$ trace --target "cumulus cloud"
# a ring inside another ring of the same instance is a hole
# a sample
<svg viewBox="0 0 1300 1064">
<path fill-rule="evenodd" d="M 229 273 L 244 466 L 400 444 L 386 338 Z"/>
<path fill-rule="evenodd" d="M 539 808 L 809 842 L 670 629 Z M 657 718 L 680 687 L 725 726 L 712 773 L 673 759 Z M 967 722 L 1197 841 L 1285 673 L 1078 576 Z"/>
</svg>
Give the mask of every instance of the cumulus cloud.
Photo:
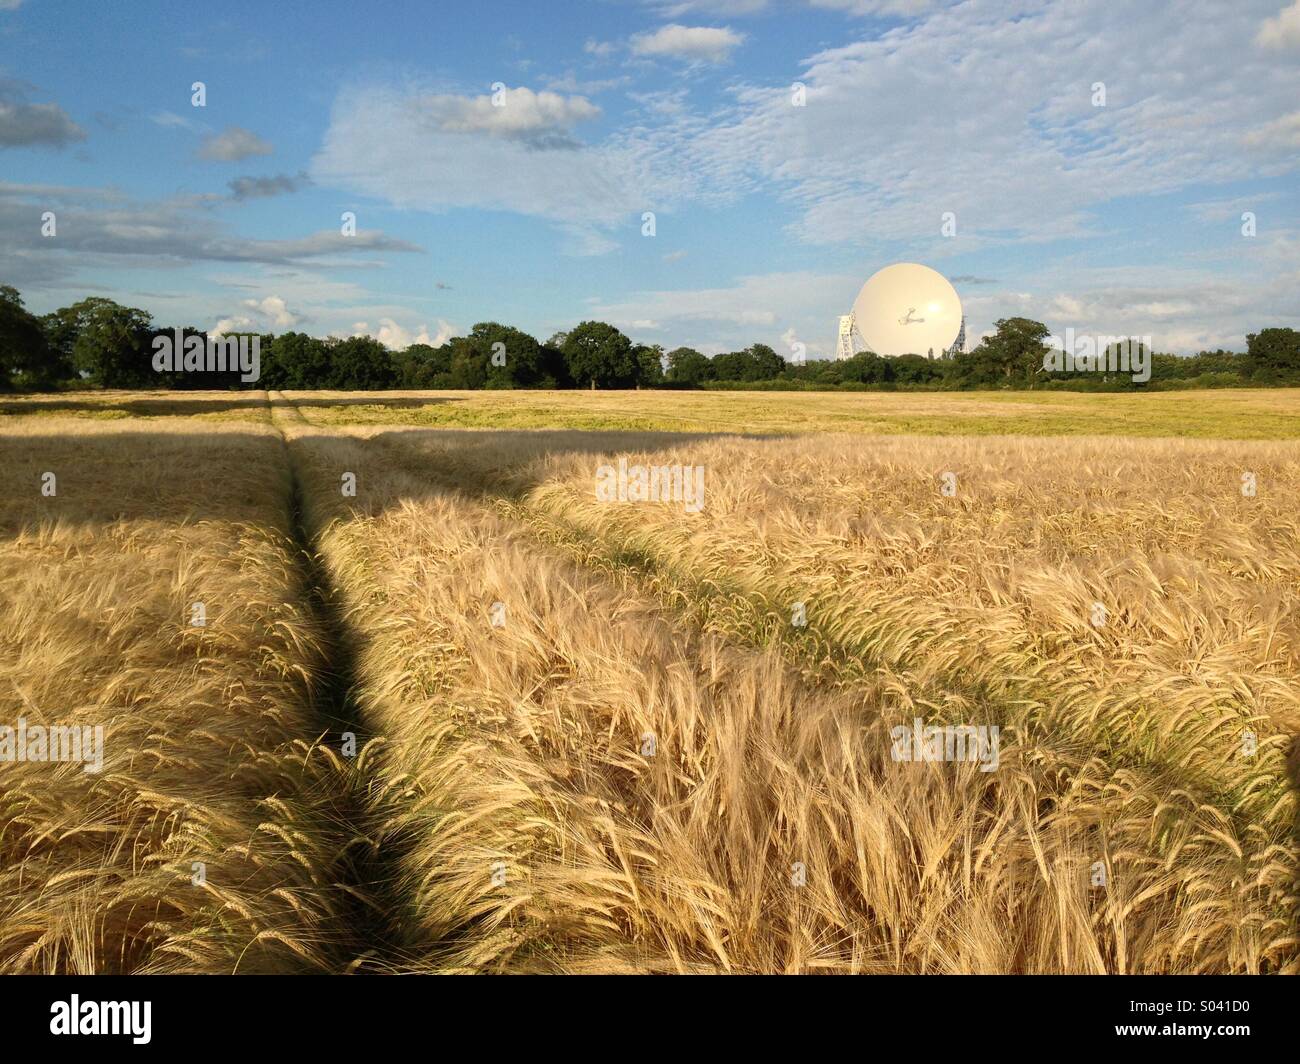
<svg viewBox="0 0 1300 1064">
<path fill-rule="evenodd" d="M 231 198 L 238 200 L 269 197 L 293 192 L 306 185 L 310 184 L 310 180 L 305 172 L 300 172 L 296 177 L 284 174 L 265 177 L 243 176 L 234 179 L 227 183 L 231 190 Z"/>
<path fill-rule="evenodd" d="M 231 332 L 293 331 L 305 320 L 304 316 L 289 309 L 283 297 L 272 295 L 259 299 L 252 298 L 241 301 L 243 313 L 221 318 L 209 332 L 216 335 L 224 335 Z"/>
<path fill-rule="evenodd" d="M 242 305 L 252 311 L 278 329 L 290 329 L 297 326 L 303 319 L 301 315 L 289 310 L 283 298 L 272 295 L 259 300 L 253 299 L 244 300 Z"/>
<path fill-rule="evenodd" d="M 248 157 L 269 155 L 273 153 L 273 146 L 249 130 L 235 126 L 229 126 L 220 133 L 206 137 L 199 150 L 200 158 L 222 161 L 238 161 Z"/>
<path fill-rule="evenodd" d="M 553 148 L 577 146 L 568 131 L 577 123 L 599 117 L 600 109 L 583 96 L 566 96 L 550 91 L 535 92 L 527 87 L 504 88 L 493 95 L 463 96 L 444 94 L 427 95 L 413 100 L 410 105 L 440 132 L 455 134 L 484 134 L 522 142 L 537 147 Z"/>
<path fill-rule="evenodd" d="M 1266 19 L 1261 26 L 1255 39 L 1257 44 L 1262 48 L 1272 50 L 1281 50 L 1300 49 L 1300 0 L 1296 0 L 1290 6 L 1281 10 L 1276 16 Z"/>
<path fill-rule="evenodd" d="M 669 57 L 704 62 L 721 63 L 744 41 L 744 35 L 726 27 L 691 27 L 674 23 L 650 32 L 634 35 L 630 43 L 632 53 L 652 57 Z"/>
<path fill-rule="evenodd" d="M 380 317 L 376 327 L 372 329 L 366 321 L 354 322 L 352 336 L 373 336 L 391 350 L 403 350 L 414 344 L 424 344 L 438 348 L 455 336 L 461 335 L 463 330 L 439 317 L 432 335 L 427 324 L 422 324 L 414 331 L 406 329 L 390 317 Z"/>
<path fill-rule="evenodd" d="M 223 336 L 230 333 L 253 332 L 259 331 L 256 325 L 251 318 L 244 316 L 220 318 L 208 331 L 209 336 Z"/>
<path fill-rule="evenodd" d="M 61 148 L 70 143 L 86 140 L 85 131 L 73 121 L 59 105 L 53 103 L 33 104 L 27 102 L 26 92 L 30 87 L 21 82 L 0 78 L 0 148 L 9 148 L 38 146 Z"/>
</svg>

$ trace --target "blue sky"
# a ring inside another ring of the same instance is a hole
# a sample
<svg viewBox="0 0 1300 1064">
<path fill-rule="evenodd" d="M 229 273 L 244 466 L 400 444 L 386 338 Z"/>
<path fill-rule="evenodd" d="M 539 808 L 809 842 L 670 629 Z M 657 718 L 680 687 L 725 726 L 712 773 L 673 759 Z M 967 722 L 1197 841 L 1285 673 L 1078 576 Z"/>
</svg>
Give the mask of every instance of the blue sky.
<svg viewBox="0 0 1300 1064">
<path fill-rule="evenodd" d="M 923 261 L 954 280 L 976 340 L 997 318 L 1023 313 L 1062 331 L 1150 334 L 1158 351 L 1243 346 L 1246 332 L 1300 320 L 1300 2 L 1066 3 L 899 0 L 599 0 L 565 3 L 120 3 L 0 0 L 0 283 L 15 284 L 38 313 L 98 293 L 148 309 L 160 323 L 374 335 L 395 347 L 463 332 L 480 320 L 507 321 L 544 338 L 591 316 L 611 321 L 640 341 L 719 352 L 762 340 L 788 356 L 797 341 L 814 357 L 833 352 L 836 322 L 869 274 L 895 260 Z M 357 235 L 340 233 L 342 212 L 356 213 Z M 55 212 L 56 235 L 41 236 L 43 212 Z M 206 107 L 191 106 L 195 81 L 206 85 Z M 643 236 L 644 212 L 655 213 L 655 235 Z M 1255 235 L 1243 235 L 1243 212 L 1254 213 Z"/>
</svg>

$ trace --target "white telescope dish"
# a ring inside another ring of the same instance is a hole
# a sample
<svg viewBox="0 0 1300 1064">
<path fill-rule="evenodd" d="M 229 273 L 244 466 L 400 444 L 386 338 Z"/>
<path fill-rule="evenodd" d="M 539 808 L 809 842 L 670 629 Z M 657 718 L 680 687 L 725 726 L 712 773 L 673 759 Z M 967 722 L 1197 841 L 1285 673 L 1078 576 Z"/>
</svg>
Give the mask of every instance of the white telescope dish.
<svg viewBox="0 0 1300 1064">
<path fill-rule="evenodd" d="M 962 307 L 955 289 L 940 273 L 928 267 L 913 263 L 900 263 L 883 268 L 870 277 L 859 292 L 852 309 L 853 323 L 868 349 L 883 357 L 910 354 L 940 357 L 955 343 L 962 324 Z"/>
</svg>

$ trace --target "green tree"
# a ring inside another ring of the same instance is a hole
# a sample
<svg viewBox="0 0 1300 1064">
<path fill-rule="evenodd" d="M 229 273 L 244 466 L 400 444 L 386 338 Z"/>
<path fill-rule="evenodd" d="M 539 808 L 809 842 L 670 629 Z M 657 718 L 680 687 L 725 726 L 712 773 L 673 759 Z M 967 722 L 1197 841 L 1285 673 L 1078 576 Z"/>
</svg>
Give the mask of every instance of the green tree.
<svg viewBox="0 0 1300 1064">
<path fill-rule="evenodd" d="M 51 349 L 41 321 L 24 309 L 19 292 L 10 286 L 0 286 L 0 390 L 8 390 L 16 384 L 39 388 L 49 387 L 67 376 Z"/>
<path fill-rule="evenodd" d="M 603 322 L 585 321 L 567 334 L 562 348 L 570 377 L 578 387 L 588 387 L 593 383 L 600 388 L 625 388 L 636 383 L 638 366 L 630 340 L 616 328 Z"/>
<path fill-rule="evenodd" d="M 329 372 L 323 386 L 340 390 L 373 390 L 389 388 L 395 384 L 397 375 L 391 353 L 380 341 L 368 336 L 356 336 L 345 338 L 332 337 L 324 343 L 329 363 Z"/>
<path fill-rule="evenodd" d="M 261 353 L 262 365 L 261 386 L 270 389 L 288 389 L 305 390 L 327 386 L 330 374 L 330 357 L 325 341 L 300 332 L 288 332 L 263 341 Z"/>
<path fill-rule="evenodd" d="M 751 371 L 751 362 L 748 355 L 743 351 L 718 354 L 712 358 L 712 366 L 714 379 L 721 381 L 740 381 L 751 379 L 748 375 Z"/>
<path fill-rule="evenodd" d="M 1026 318 L 1015 317 L 996 321 L 994 334 L 984 338 L 967 360 L 958 355 L 955 366 L 977 367 L 978 383 L 998 382 L 1008 384 L 1033 381 L 1042 374 L 1043 355 L 1047 349 L 1046 339 L 1050 334 L 1046 325 Z"/>
<path fill-rule="evenodd" d="M 454 337 L 446 346 L 449 352 L 450 365 L 445 386 L 455 389 L 483 389 L 487 382 L 487 356 L 482 346 L 469 337 Z"/>
<path fill-rule="evenodd" d="M 636 382 L 639 386 L 656 387 L 662 384 L 664 380 L 664 353 L 661 345 L 642 345 L 638 344 L 633 347 L 632 352 L 637 365 L 637 377 Z"/>
<path fill-rule="evenodd" d="M 1263 377 L 1286 377 L 1300 373 L 1300 332 L 1292 328 L 1272 327 L 1247 335 L 1247 352 L 1250 365 L 1254 374 Z"/>
<path fill-rule="evenodd" d="M 568 388 L 574 385 L 561 345 L 554 343 L 553 339 L 539 347 L 539 364 L 540 376 L 537 387 L 544 388 Z"/>
<path fill-rule="evenodd" d="M 41 320 L 50 347 L 55 356 L 66 360 L 68 366 L 72 368 L 72 353 L 76 339 L 88 316 L 90 300 L 86 300 L 44 315 Z"/>
<path fill-rule="evenodd" d="M 786 370 L 787 366 L 786 360 L 766 344 L 756 343 L 746 349 L 750 362 L 752 376 L 744 379 L 755 381 L 775 380 Z"/>
<path fill-rule="evenodd" d="M 695 387 L 714 378 L 714 365 L 708 357 L 696 350 L 688 347 L 679 347 L 668 354 L 669 367 L 665 379 L 672 383 Z"/>
<path fill-rule="evenodd" d="M 42 316 L 41 322 L 47 337 L 53 367 L 52 374 L 61 380 L 73 379 L 79 376 L 73 353 L 77 338 L 98 309 L 105 305 L 114 305 L 110 300 L 92 297 Z"/>
<path fill-rule="evenodd" d="M 534 337 L 513 327 L 493 322 L 475 324 L 471 331 L 469 347 L 483 360 L 484 386 L 488 388 L 517 388 L 536 387 L 545 375 L 540 345 Z"/>
<path fill-rule="evenodd" d="M 848 359 L 824 364 L 825 367 L 836 369 L 838 377 L 844 380 L 867 384 L 883 383 L 894 379 L 895 359 L 882 358 L 871 352 L 860 352 Z"/>
<path fill-rule="evenodd" d="M 417 343 L 410 346 L 393 358 L 400 387 L 408 389 L 429 389 L 438 387 L 437 380 L 451 371 L 451 350 L 446 345 L 436 348 L 427 344 Z"/>
<path fill-rule="evenodd" d="M 108 388 L 143 386 L 153 382 L 152 353 L 150 346 L 153 322 L 145 310 L 123 306 L 109 299 L 94 297 L 68 308 L 77 334 L 72 349 L 73 364 L 95 383 Z"/>
<path fill-rule="evenodd" d="M 766 344 L 757 343 L 741 351 L 718 355 L 713 360 L 714 373 L 717 380 L 751 382 L 775 380 L 788 368 L 785 360 Z"/>
<path fill-rule="evenodd" d="M 821 385 L 838 385 L 846 381 L 856 381 L 861 373 L 865 378 L 866 368 L 856 361 L 863 355 L 858 355 L 851 359 L 842 360 L 819 360 L 811 362 L 803 367 L 796 367 L 795 378 L 812 382 Z"/>
<path fill-rule="evenodd" d="M 890 379 L 902 384 L 917 384 L 932 383 L 943 379 L 945 375 L 945 363 L 940 360 L 912 354 L 906 354 L 889 359 Z"/>
</svg>

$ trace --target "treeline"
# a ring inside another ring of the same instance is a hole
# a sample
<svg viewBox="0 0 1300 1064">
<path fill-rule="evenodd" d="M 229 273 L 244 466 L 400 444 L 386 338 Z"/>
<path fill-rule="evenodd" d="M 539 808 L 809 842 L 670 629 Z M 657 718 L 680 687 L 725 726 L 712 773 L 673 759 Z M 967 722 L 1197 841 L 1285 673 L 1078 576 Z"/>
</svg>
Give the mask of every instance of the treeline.
<svg viewBox="0 0 1300 1064">
<path fill-rule="evenodd" d="M 259 335 L 260 359 L 258 380 L 241 382 L 239 370 L 201 373 L 157 370 L 155 338 L 173 336 L 176 330 L 156 326 L 147 312 L 95 296 L 40 317 L 27 312 L 16 289 L 0 285 L 0 389 L 48 390 L 84 384 L 110 388 L 261 388 L 305 390 L 580 388 L 680 388 L 799 390 L 1037 388 L 1088 390 L 1300 384 L 1300 331 L 1272 327 L 1248 336 L 1247 352 L 1212 351 L 1188 357 L 1142 351 L 1150 379 L 1138 381 L 1130 370 L 1054 371 L 1043 369 L 1048 327 L 1025 318 L 1004 319 L 970 352 L 932 360 L 919 354 L 887 357 L 865 352 L 845 361 L 790 362 L 764 343 L 711 357 L 685 346 L 667 352 L 659 345 L 637 344 L 612 325 L 591 320 L 542 342 L 514 327 L 488 322 L 437 347 L 417 343 L 395 353 L 370 336 L 317 338 L 300 332 Z M 207 339 L 201 330 L 186 326 L 180 335 Z"/>
</svg>

